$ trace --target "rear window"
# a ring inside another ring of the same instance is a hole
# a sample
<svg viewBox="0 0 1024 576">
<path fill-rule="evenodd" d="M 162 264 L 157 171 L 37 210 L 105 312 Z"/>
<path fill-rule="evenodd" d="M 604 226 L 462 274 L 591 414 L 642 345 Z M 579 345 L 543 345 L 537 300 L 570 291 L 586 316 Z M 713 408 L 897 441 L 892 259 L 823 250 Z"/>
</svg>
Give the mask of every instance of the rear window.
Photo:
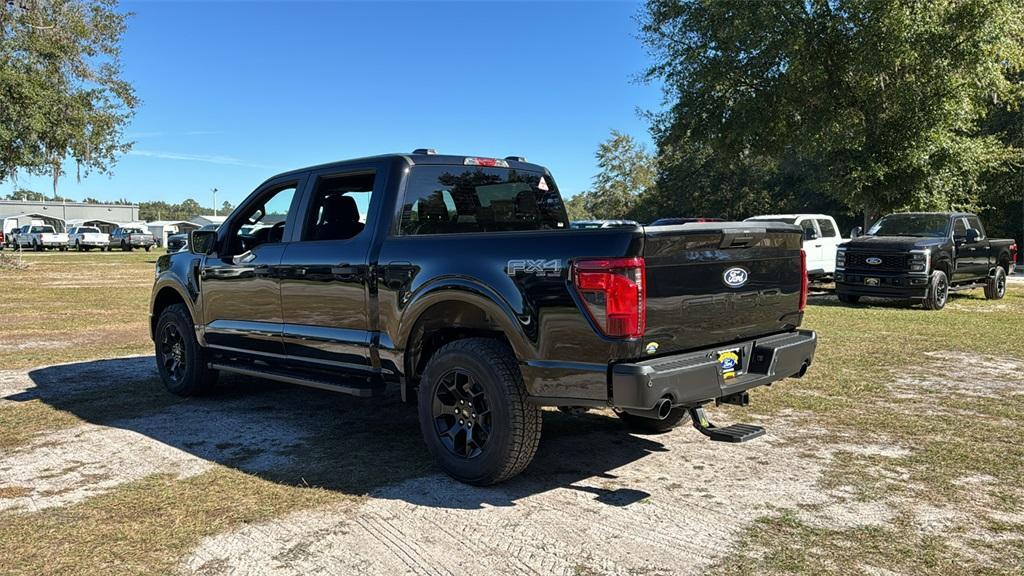
<svg viewBox="0 0 1024 576">
<path fill-rule="evenodd" d="M 99 233 L 99 229 L 91 227 L 85 227 L 77 229 L 77 233 L 81 234 L 90 233 Z"/>
<path fill-rule="evenodd" d="M 568 228 L 569 222 L 556 186 L 550 177 L 542 173 L 505 168 L 495 168 L 452 166 L 418 166 L 411 169 L 401 217 L 400 234 L 405 235 L 542 230 Z"/>
<path fill-rule="evenodd" d="M 31 233 L 48 233 L 52 234 L 56 232 L 52 226 L 33 226 L 31 229 Z"/>
</svg>

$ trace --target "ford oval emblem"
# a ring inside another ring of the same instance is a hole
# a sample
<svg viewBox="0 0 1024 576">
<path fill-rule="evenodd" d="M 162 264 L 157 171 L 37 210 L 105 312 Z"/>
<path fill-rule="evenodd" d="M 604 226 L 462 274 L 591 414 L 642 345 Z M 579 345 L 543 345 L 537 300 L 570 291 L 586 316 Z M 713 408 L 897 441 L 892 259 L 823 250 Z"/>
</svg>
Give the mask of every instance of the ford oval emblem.
<svg viewBox="0 0 1024 576">
<path fill-rule="evenodd" d="M 865 262 L 870 265 L 879 265 L 882 263 L 882 259 L 878 257 L 869 257 L 865 259 Z"/>
<path fill-rule="evenodd" d="M 725 271 L 723 275 L 723 280 L 726 285 L 733 288 L 739 288 L 746 284 L 748 279 L 748 271 L 741 267 L 733 267 Z"/>
</svg>

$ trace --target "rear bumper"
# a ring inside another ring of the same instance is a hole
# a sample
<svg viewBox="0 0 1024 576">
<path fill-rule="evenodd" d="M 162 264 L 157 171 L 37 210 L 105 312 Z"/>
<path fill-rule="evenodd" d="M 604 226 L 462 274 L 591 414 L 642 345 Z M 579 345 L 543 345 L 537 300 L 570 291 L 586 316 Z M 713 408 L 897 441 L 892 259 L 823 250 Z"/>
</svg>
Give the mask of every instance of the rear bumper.
<svg viewBox="0 0 1024 576">
<path fill-rule="evenodd" d="M 848 272 L 838 272 L 836 276 L 836 292 L 847 295 L 921 299 L 926 297 L 930 283 L 930 275 L 916 274 L 872 274 L 854 271 Z M 879 282 L 876 287 L 865 284 L 865 278 L 876 278 Z"/>
<path fill-rule="evenodd" d="M 733 345 L 659 358 L 642 362 L 613 365 L 610 376 L 612 396 L 609 403 L 615 408 L 635 410 L 650 410 L 663 398 L 668 398 L 673 405 L 694 406 L 771 383 L 787 377 L 799 375 L 812 363 L 816 347 L 816 335 L 814 331 L 799 330 L 738 343 Z M 733 378 L 723 379 L 718 360 L 719 351 L 741 349 L 746 371 Z"/>
</svg>

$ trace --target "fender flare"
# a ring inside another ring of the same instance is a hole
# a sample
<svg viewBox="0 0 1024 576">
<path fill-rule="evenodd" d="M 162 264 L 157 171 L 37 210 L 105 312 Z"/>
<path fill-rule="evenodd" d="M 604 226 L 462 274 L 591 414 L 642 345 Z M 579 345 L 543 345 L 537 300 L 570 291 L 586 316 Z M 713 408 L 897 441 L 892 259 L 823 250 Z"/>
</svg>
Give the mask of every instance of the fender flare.
<svg viewBox="0 0 1024 576">
<path fill-rule="evenodd" d="M 150 334 L 151 338 L 155 338 L 155 326 L 157 319 L 155 315 L 155 309 L 159 296 L 169 290 L 173 291 L 177 295 L 180 300 L 184 302 L 193 321 L 194 326 L 199 327 L 196 317 L 196 312 L 194 303 L 190 297 L 172 277 L 164 277 L 157 280 L 153 288 L 150 301 Z"/>
<path fill-rule="evenodd" d="M 512 305 L 495 290 L 476 280 L 463 277 L 440 277 L 423 284 L 412 294 L 401 315 L 395 345 L 402 350 L 406 350 L 414 329 L 426 311 L 436 304 L 455 301 L 476 306 L 486 314 L 506 336 L 519 360 L 529 359 L 535 356 L 535 349 L 522 327 L 535 320 L 530 313 L 517 314 Z"/>
</svg>

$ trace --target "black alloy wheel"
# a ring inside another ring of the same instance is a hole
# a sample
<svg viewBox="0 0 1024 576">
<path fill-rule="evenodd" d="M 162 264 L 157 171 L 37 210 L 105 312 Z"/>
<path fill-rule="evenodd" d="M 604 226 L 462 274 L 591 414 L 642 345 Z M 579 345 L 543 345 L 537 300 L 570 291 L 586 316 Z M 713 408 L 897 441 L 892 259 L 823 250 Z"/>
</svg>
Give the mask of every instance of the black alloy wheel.
<svg viewBox="0 0 1024 576">
<path fill-rule="evenodd" d="M 171 322 L 164 325 L 160 337 L 160 341 L 158 349 L 160 354 L 160 362 L 165 369 L 170 385 L 179 386 L 183 382 L 188 365 L 188 357 L 184 340 L 176 325 Z"/>
<path fill-rule="evenodd" d="M 435 431 L 442 443 L 450 453 L 461 458 L 470 459 L 479 456 L 491 435 L 492 417 L 488 402 L 483 388 L 472 374 L 457 368 L 446 372 L 439 380 L 434 392 L 432 413 Z"/>
</svg>

